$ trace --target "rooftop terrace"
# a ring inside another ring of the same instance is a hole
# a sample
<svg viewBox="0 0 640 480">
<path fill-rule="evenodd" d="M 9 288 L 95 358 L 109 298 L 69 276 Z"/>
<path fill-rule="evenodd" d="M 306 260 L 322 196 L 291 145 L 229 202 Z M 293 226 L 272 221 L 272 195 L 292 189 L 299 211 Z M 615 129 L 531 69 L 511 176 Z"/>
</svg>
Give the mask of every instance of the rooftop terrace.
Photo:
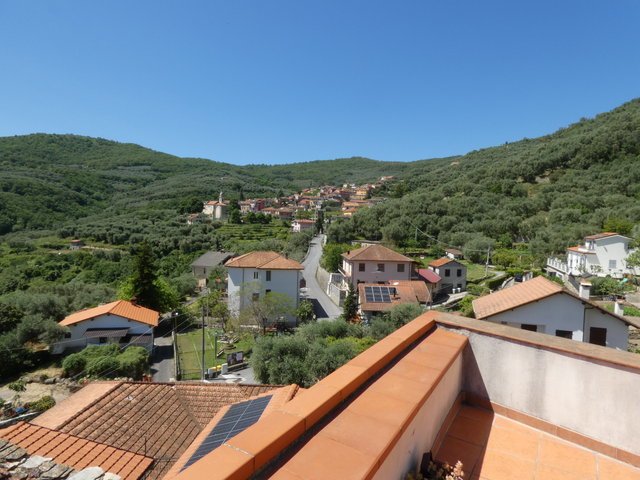
<svg viewBox="0 0 640 480">
<path fill-rule="evenodd" d="M 640 419 L 635 413 L 640 391 L 640 359 L 632 354 L 436 312 L 428 312 L 404 326 L 304 392 L 284 404 L 185 469 L 166 478 L 189 479 L 214 478 L 340 479 L 397 478 L 417 469 L 424 453 L 432 451 L 437 458 L 454 462 L 455 457 L 465 462 L 466 478 L 498 480 L 516 478 L 578 478 L 585 479 L 634 478 L 640 474 L 640 445 L 637 441 Z"/>
</svg>

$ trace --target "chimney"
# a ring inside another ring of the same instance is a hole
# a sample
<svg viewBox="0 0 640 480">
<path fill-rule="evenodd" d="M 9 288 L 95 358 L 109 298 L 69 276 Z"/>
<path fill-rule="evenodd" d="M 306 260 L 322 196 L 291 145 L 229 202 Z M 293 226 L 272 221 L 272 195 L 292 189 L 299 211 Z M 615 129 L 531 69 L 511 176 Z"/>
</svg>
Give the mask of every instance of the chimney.
<svg viewBox="0 0 640 480">
<path fill-rule="evenodd" d="M 587 282 L 581 282 L 580 285 L 579 292 L 579 296 L 589 301 L 590 295 L 591 284 Z"/>
<path fill-rule="evenodd" d="M 614 312 L 616 315 L 623 316 L 624 312 L 623 305 L 621 300 L 616 300 L 614 304 Z"/>
</svg>

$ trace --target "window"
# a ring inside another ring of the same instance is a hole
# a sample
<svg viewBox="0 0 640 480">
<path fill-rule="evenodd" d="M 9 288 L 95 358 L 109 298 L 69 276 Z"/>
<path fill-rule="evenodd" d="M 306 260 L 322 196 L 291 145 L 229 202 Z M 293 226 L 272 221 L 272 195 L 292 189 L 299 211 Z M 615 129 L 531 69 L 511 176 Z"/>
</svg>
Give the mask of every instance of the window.
<svg viewBox="0 0 640 480">
<path fill-rule="evenodd" d="M 71 332 L 65 332 L 64 337 L 65 338 L 71 338 Z"/>
<path fill-rule="evenodd" d="M 271 291 L 271 289 L 266 289 L 265 294 L 266 295 L 268 295 Z"/>
<path fill-rule="evenodd" d="M 100 344 L 108 343 L 107 342 L 107 337 L 99 337 L 99 339 L 98 340 Z"/>
<path fill-rule="evenodd" d="M 445 269 L 445 274 L 444 272 L 445 277 L 449 277 L 450 275 L 450 269 Z"/>
<path fill-rule="evenodd" d="M 462 269 L 457 269 L 457 277 L 461 277 L 462 275 Z"/>
<path fill-rule="evenodd" d="M 537 325 L 533 324 L 521 324 L 521 329 L 529 331 L 537 332 Z"/>
<path fill-rule="evenodd" d="M 364 272 L 365 270 L 365 264 L 363 263 L 359 263 L 358 266 L 358 271 L 360 272 Z"/>
<path fill-rule="evenodd" d="M 271 281 L 271 271 L 266 271 L 266 280 L 267 282 Z"/>
<path fill-rule="evenodd" d="M 463 284 L 459 283 L 457 285 L 456 283 L 456 288 L 458 289 L 462 289 L 462 285 Z"/>
<path fill-rule="evenodd" d="M 384 272 L 385 270 L 385 265 L 382 263 L 378 264 L 377 263 L 377 268 L 379 272 Z"/>
<path fill-rule="evenodd" d="M 589 343 L 597 345 L 606 346 L 607 329 L 598 327 L 590 327 Z"/>
<path fill-rule="evenodd" d="M 258 293 L 253 293 L 252 296 L 252 301 L 255 302 L 259 300 L 259 298 L 260 294 Z"/>
<path fill-rule="evenodd" d="M 253 272 L 253 279 L 257 280 L 258 278 L 259 280 L 259 273 L 260 272 L 257 271 Z"/>
<path fill-rule="evenodd" d="M 613 269 L 617 268 L 616 265 L 616 260 L 609 260 L 609 269 Z"/>
<path fill-rule="evenodd" d="M 558 337 L 566 338 L 568 339 L 572 339 L 572 331 L 564 330 L 556 330 L 555 335 Z"/>
<path fill-rule="evenodd" d="M 400 273 L 404 273 L 405 271 L 405 265 L 403 264 L 397 264 L 397 272 Z"/>
</svg>

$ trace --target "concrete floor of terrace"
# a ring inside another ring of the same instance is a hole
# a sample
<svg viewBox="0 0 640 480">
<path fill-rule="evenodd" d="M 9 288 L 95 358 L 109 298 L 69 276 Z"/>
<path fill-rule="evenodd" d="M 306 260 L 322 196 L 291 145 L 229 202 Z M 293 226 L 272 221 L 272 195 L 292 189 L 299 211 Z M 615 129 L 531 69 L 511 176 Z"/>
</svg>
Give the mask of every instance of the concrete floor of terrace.
<svg viewBox="0 0 640 480">
<path fill-rule="evenodd" d="M 434 456 L 436 460 L 454 465 L 458 460 L 462 462 L 466 479 L 475 480 L 589 480 L 640 480 L 640 469 L 585 448 L 514 420 L 481 408 L 463 405 L 453 420 Z"/>
</svg>

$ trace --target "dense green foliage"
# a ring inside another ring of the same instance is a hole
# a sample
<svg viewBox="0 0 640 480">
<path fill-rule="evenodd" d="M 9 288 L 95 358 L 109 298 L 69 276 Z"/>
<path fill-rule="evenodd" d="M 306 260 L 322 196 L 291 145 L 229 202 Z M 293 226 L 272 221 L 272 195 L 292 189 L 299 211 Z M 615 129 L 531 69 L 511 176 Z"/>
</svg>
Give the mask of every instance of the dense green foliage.
<svg viewBox="0 0 640 480">
<path fill-rule="evenodd" d="M 307 387 L 313 384 L 338 368 L 373 344 L 407 323 L 422 313 L 422 309 L 416 305 L 400 304 L 383 315 L 376 317 L 370 326 L 350 323 L 341 318 L 330 322 L 315 322 L 302 325 L 293 335 L 272 337 L 266 336 L 259 338 L 254 348 L 250 362 L 258 379 L 263 383 L 280 384 L 294 383 Z"/>
<path fill-rule="evenodd" d="M 528 242 L 533 254 L 540 259 L 550 253 L 563 251 L 565 247 L 586 235 L 612 227 L 625 231 L 640 221 L 640 100 L 634 100 L 608 113 L 602 114 L 591 120 L 584 119 L 553 134 L 476 151 L 455 159 L 435 160 L 416 165 L 399 176 L 406 194 L 372 208 L 358 211 L 350 221 L 337 222 L 329 229 L 329 241 L 343 242 L 356 238 L 383 239 L 401 246 L 419 245 L 425 246 L 440 242 L 444 245 L 465 247 L 465 254 L 481 257 L 492 243 L 509 246 L 510 242 Z"/>
<path fill-rule="evenodd" d="M 122 351 L 117 345 L 108 345 L 106 346 L 89 346 L 77 353 L 72 354 L 66 357 L 62 364 L 64 375 L 70 377 L 88 376 L 98 378 L 128 377 L 139 380 L 148 369 L 149 355 L 146 349 L 142 347 L 129 347 Z"/>
</svg>

